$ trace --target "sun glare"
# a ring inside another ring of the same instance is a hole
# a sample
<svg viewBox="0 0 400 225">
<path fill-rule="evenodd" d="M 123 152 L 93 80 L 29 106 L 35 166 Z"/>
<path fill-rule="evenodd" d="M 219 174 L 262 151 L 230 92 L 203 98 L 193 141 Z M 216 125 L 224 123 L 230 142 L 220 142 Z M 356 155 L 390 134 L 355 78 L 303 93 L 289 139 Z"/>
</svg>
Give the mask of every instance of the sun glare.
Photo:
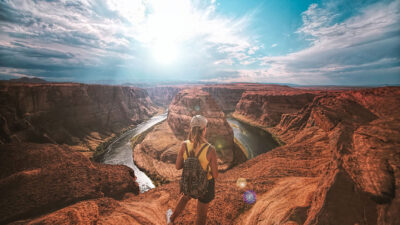
<svg viewBox="0 0 400 225">
<path fill-rule="evenodd" d="M 152 3 L 152 10 L 148 19 L 147 30 L 147 34 L 151 44 L 151 51 L 155 61 L 161 64 L 169 64 L 176 63 L 178 58 L 182 52 L 181 51 L 181 44 L 193 31 L 193 20 L 194 20 L 189 0 L 176 0 L 173 5 L 168 1 L 160 1 L 154 0 Z"/>
<path fill-rule="evenodd" d="M 175 45 L 171 43 L 164 43 L 160 42 L 162 43 L 156 43 L 152 48 L 152 52 L 153 56 L 158 63 L 167 65 L 168 64 L 174 63 L 177 59 L 178 55 L 178 47 Z"/>
</svg>

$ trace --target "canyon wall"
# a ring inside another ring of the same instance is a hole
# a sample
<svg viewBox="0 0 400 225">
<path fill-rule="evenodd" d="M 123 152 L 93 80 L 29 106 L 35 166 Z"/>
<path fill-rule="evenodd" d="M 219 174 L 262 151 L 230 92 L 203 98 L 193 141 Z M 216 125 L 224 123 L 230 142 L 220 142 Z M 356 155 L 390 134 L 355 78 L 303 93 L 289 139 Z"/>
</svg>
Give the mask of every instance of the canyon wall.
<svg viewBox="0 0 400 225">
<path fill-rule="evenodd" d="M 226 113 L 233 112 L 242 95 L 246 91 L 254 91 L 258 90 L 269 91 L 291 91 L 298 90 L 287 86 L 267 84 L 238 83 L 236 84 L 220 84 L 198 85 L 179 85 L 161 86 L 157 86 L 145 88 L 153 102 L 158 105 L 166 107 L 171 103 L 176 94 L 180 91 L 184 89 L 200 89 L 210 94 L 222 110 L 222 111 Z"/>
<path fill-rule="evenodd" d="M 292 88 L 287 86 L 266 84 L 236 83 L 238 84 L 232 84 L 210 85 L 206 85 L 202 87 L 202 91 L 203 90 L 207 92 L 212 96 L 223 111 L 227 113 L 235 111 L 237 105 L 241 99 L 243 93 L 247 91 L 258 91 L 256 90 L 265 91 L 286 91 L 295 90 Z"/>
<path fill-rule="evenodd" d="M 92 85 L 68 83 L 24 84 L 0 82 L 0 143 L 7 143 L 28 142 L 43 143 L 66 144 L 72 146 L 80 146 L 84 149 L 93 149 L 107 137 L 128 127 L 137 124 L 151 116 L 156 112 L 156 108 L 148 96 L 145 90 L 133 87 L 98 85 Z"/>
<path fill-rule="evenodd" d="M 211 86 L 208 86 L 202 87 L 202 90 L 208 92 L 215 100 L 220 107 L 224 112 L 231 112 L 235 110 L 235 106 L 239 101 L 242 95 L 242 94 L 246 89 L 243 87 L 239 87 L 224 85 L 215 85 Z"/>
<path fill-rule="evenodd" d="M 185 88 L 182 86 L 156 86 L 154 87 L 149 87 L 144 89 L 147 91 L 149 96 L 154 103 L 160 106 L 164 107 L 168 107 L 168 106 L 171 102 L 177 93 L 183 89 Z"/>
<path fill-rule="evenodd" d="M 263 90 L 259 91 L 247 91 L 243 93 L 240 100 L 236 106 L 233 116 L 244 121 L 258 126 L 269 127 L 277 125 L 280 121 L 282 114 L 290 114 L 298 111 L 313 100 L 316 95 L 320 93 L 319 91 L 308 92 L 299 90 L 293 91 L 294 90 L 288 91 L 266 91 Z"/>
</svg>

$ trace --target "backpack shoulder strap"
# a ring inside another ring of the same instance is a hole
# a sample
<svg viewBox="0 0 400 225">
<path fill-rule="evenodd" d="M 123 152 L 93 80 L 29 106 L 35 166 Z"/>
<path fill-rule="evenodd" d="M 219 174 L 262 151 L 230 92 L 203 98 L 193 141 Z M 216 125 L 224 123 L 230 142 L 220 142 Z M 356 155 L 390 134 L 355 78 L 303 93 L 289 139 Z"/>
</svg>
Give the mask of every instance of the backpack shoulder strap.
<svg viewBox="0 0 400 225">
<path fill-rule="evenodd" d="M 210 145 L 207 143 L 205 143 L 200 150 L 196 156 L 197 159 L 205 147 L 206 147 Z"/>
<path fill-rule="evenodd" d="M 185 140 L 184 144 L 185 142 L 185 147 L 186 155 L 187 159 L 189 157 L 188 150 L 187 143 Z"/>
</svg>

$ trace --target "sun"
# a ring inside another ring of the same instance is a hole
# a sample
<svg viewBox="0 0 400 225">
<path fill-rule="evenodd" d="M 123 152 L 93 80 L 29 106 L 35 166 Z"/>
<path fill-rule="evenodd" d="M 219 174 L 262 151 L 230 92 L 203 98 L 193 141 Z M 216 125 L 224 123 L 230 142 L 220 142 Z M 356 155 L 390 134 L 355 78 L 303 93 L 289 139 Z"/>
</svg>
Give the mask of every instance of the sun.
<svg viewBox="0 0 400 225">
<path fill-rule="evenodd" d="M 164 42 L 160 42 L 153 45 L 152 49 L 152 53 L 154 58 L 157 62 L 161 64 L 168 65 L 173 63 L 176 62 L 179 54 L 179 49 L 177 45 L 173 43 Z"/>
<path fill-rule="evenodd" d="M 195 28 L 194 23 L 195 19 L 192 12 L 193 11 L 189 0 L 175 0 L 173 5 L 170 1 L 160 0 L 151 1 L 151 8 L 145 28 L 145 35 L 150 44 L 150 50 L 156 62 L 165 65 L 177 63 L 180 56 L 185 54 L 183 42 L 188 39 L 193 35 Z"/>
</svg>

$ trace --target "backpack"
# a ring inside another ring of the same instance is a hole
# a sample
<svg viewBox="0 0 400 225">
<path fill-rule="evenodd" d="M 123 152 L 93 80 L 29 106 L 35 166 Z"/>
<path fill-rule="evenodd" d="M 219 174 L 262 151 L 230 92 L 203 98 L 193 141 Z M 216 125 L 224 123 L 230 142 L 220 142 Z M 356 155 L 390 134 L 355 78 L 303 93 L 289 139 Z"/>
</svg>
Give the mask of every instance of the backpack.
<svg viewBox="0 0 400 225">
<path fill-rule="evenodd" d="M 209 162 L 207 166 L 207 171 L 204 171 L 200 163 L 198 157 L 202 152 L 205 147 L 209 146 L 209 143 L 204 144 L 197 155 L 197 156 L 193 155 L 195 154 L 194 149 L 188 155 L 187 142 L 185 145 L 187 158 L 184 162 L 182 176 L 180 182 L 180 191 L 185 194 L 193 198 L 197 199 L 205 195 L 207 191 L 208 184 L 209 182 L 207 176 L 209 169 Z"/>
</svg>

